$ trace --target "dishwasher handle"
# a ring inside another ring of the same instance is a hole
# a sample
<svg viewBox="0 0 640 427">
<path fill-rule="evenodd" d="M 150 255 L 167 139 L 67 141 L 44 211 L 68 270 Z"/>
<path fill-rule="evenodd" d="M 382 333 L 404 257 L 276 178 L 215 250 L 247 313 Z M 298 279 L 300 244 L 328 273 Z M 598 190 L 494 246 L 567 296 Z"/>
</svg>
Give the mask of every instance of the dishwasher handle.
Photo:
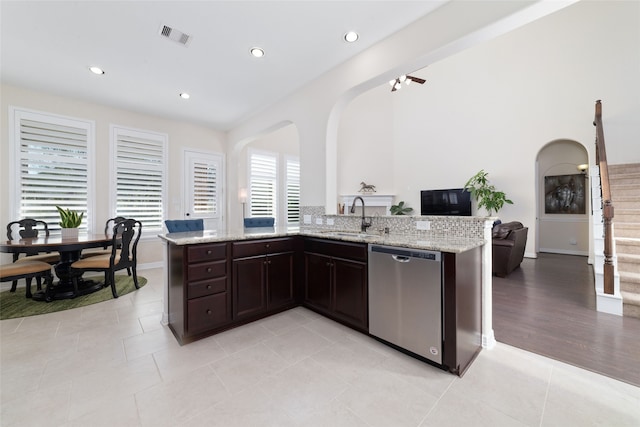
<svg viewBox="0 0 640 427">
<path fill-rule="evenodd" d="M 370 244 L 368 248 L 370 255 L 391 255 L 395 261 L 404 263 L 409 262 L 412 257 L 420 261 L 430 261 L 441 262 L 441 251 L 425 250 L 410 248 Z"/>
</svg>

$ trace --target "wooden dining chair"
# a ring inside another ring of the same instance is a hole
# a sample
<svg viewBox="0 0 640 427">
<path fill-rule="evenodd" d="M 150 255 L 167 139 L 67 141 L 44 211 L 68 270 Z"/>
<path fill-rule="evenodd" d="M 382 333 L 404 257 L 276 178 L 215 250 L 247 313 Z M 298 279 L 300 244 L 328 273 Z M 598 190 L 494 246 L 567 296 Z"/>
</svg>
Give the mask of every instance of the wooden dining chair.
<svg viewBox="0 0 640 427">
<path fill-rule="evenodd" d="M 103 249 L 85 251 L 83 251 L 80 258 L 85 258 L 97 256 L 108 255 L 111 253 L 111 249 L 107 248 Z M 125 220 L 127 218 L 120 216 L 116 216 L 118 217 L 111 218 L 106 221 L 104 231 L 105 236 L 109 235 L 109 234 L 113 229 L 114 225 L 120 222 Z M 127 272 L 130 277 L 131 275 L 131 269 L 127 267 Z"/>
<path fill-rule="evenodd" d="M 127 219 L 117 223 L 113 227 L 113 238 L 110 253 L 104 255 L 88 257 L 77 261 L 70 265 L 70 269 L 72 273 L 74 290 L 77 292 L 78 288 L 78 277 L 88 271 L 95 271 L 104 272 L 104 281 L 105 287 L 110 286 L 114 298 L 118 298 L 115 282 L 115 272 L 124 269 L 130 268 L 132 274 L 135 287 L 139 288 L 137 277 L 137 247 L 141 234 L 142 226 L 141 222 L 134 219 Z"/>
<path fill-rule="evenodd" d="M 12 221 L 7 226 L 7 238 L 10 240 L 17 240 L 21 238 L 37 238 L 42 233 L 49 238 L 49 231 L 48 224 L 44 221 L 28 218 L 17 221 Z M 60 260 L 59 254 L 55 253 L 40 253 L 34 252 L 32 253 L 27 253 L 25 257 L 19 259 L 19 253 L 13 253 L 13 262 L 16 263 L 38 261 L 53 265 L 57 264 Z M 38 290 L 41 290 L 41 277 L 36 275 Z M 17 280 L 12 282 L 11 292 L 15 292 L 17 287 Z"/>
<path fill-rule="evenodd" d="M 22 262 L 10 264 L 4 264 L 0 266 L 0 282 L 5 282 L 10 281 L 14 283 L 21 279 L 25 279 L 26 285 L 26 298 L 32 298 L 31 287 L 32 280 L 35 276 L 37 280 L 37 289 L 41 291 L 41 279 L 44 278 L 47 286 L 52 286 L 53 276 L 51 272 L 51 265 L 45 262 L 28 260 Z M 12 292 L 15 291 L 12 284 Z"/>
</svg>

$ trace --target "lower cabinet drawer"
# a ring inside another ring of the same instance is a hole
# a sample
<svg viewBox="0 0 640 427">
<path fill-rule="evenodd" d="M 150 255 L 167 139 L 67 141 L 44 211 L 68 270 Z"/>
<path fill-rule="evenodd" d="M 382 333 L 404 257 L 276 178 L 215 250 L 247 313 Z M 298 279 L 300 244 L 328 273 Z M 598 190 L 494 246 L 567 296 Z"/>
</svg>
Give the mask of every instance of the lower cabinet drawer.
<svg viewBox="0 0 640 427">
<path fill-rule="evenodd" d="M 232 249 L 233 258 L 241 258 L 250 257 L 283 252 L 289 252 L 294 250 L 294 240 L 291 238 L 278 238 L 274 239 L 266 239 L 255 241 L 233 242 Z"/>
<path fill-rule="evenodd" d="M 205 244 L 189 246 L 187 247 L 188 261 L 189 263 L 210 261 L 217 260 L 224 260 L 227 256 L 227 243 L 219 243 L 217 244 Z"/>
<path fill-rule="evenodd" d="M 187 288 L 187 299 L 197 298 L 222 292 L 225 292 L 227 289 L 227 277 L 220 277 L 220 278 L 188 283 Z"/>
<path fill-rule="evenodd" d="M 227 262 L 225 261 L 215 261 L 217 262 L 212 262 L 192 264 L 188 265 L 187 270 L 187 279 L 189 282 L 194 281 L 210 279 L 223 276 L 226 276 L 227 272 L 226 270 Z"/>
<path fill-rule="evenodd" d="M 229 293 L 224 292 L 187 301 L 187 330 L 189 335 L 192 335 L 207 331 L 227 322 L 230 316 L 227 310 L 228 306 L 227 300 Z"/>
</svg>

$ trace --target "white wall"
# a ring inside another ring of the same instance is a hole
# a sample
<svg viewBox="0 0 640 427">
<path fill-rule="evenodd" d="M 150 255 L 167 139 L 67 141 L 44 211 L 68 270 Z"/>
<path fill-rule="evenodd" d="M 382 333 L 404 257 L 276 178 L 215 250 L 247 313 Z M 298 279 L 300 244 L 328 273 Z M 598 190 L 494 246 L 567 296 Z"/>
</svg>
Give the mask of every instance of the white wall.
<svg viewBox="0 0 640 427">
<path fill-rule="evenodd" d="M 383 101 L 390 91 L 390 86 L 379 86 L 361 95 L 351 102 L 341 115 L 338 136 L 337 156 L 338 162 L 337 173 L 338 195 L 356 195 L 362 181 L 376 186 L 377 194 L 393 195 L 396 190 L 394 184 L 394 166 L 393 162 L 395 142 L 393 132 L 394 113 L 392 103 Z"/>
<path fill-rule="evenodd" d="M 103 232 L 105 221 L 114 214 L 108 211 L 109 171 L 109 125 L 114 124 L 168 134 L 169 144 L 169 153 L 168 200 L 166 217 L 179 217 L 183 191 L 182 186 L 183 165 L 182 152 L 183 148 L 189 148 L 214 151 L 224 153 L 226 148 L 224 133 L 196 125 L 80 101 L 8 85 L 2 85 L 0 109 L 1 124 L 0 165 L 0 200 L 8 201 L 8 140 L 8 107 L 13 106 L 95 121 L 96 143 L 96 164 L 95 173 L 97 198 L 95 206 L 97 215 L 93 223 L 94 231 Z M 139 254 L 140 264 L 163 262 L 160 239 L 152 236 L 140 243 Z M 2 202 L 0 206 L 0 224 L 5 224 L 16 218 L 11 218 L 8 203 Z"/>
<path fill-rule="evenodd" d="M 339 142 L 338 176 L 349 176 L 348 170 L 358 161 L 355 154 L 369 147 L 368 136 L 359 139 L 355 130 L 368 121 L 380 133 L 393 132 L 393 153 L 389 156 L 393 177 L 381 169 L 371 177 L 372 182 L 382 186 L 391 181 L 398 200 L 405 200 L 412 206 L 419 206 L 419 189 L 461 187 L 477 170 L 486 169 L 491 181 L 514 201 L 514 205 L 507 205 L 499 214 L 503 221 L 518 220 L 531 228 L 526 253 L 535 255 L 536 195 L 536 160 L 539 150 L 549 142 L 558 139 L 571 139 L 587 147 L 590 154 L 590 163 L 594 163 L 593 146 L 595 130 L 592 124 L 596 99 L 603 99 L 605 133 L 610 163 L 640 162 L 640 80 L 640 2 L 581 2 L 514 31 L 433 64 L 413 74 L 428 79 L 424 86 L 413 85 L 393 93 L 377 89 L 354 101 L 354 105 L 367 101 L 367 109 L 343 117 Z M 379 122 L 377 112 L 388 109 L 391 103 L 393 122 Z"/>
<path fill-rule="evenodd" d="M 419 68 L 474 44 L 498 35 L 567 5 L 572 1 L 539 3 L 533 2 L 479 2 L 448 2 L 435 11 L 327 73 L 251 118 L 229 132 L 229 152 L 233 161 L 237 161 L 236 146 L 285 122 L 293 123 L 298 127 L 300 142 L 302 204 L 308 206 L 326 206 L 329 213 L 336 211 L 337 189 L 336 173 L 338 124 L 344 108 L 349 101 L 370 88 L 387 84 L 388 80 L 402 73 Z M 238 182 L 228 181 L 232 192 L 237 191 Z"/>
</svg>

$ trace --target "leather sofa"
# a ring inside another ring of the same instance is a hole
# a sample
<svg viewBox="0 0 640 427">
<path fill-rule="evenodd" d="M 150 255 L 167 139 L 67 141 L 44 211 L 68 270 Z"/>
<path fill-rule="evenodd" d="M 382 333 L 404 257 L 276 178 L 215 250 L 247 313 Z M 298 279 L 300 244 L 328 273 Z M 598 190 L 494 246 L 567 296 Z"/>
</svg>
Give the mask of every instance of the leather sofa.
<svg viewBox="0 0 640 427">
<path fill-rule="evenodd" d="M 515 221 L 507 223 L 501 223 L 494 226 L 492 232 L 492 270 L 495 275 L 501 277 L 505 277 L 520 265 L 523 259 L 527 240 L 528 228 L 523 226 L 520 222 Z"/>
</svg>

